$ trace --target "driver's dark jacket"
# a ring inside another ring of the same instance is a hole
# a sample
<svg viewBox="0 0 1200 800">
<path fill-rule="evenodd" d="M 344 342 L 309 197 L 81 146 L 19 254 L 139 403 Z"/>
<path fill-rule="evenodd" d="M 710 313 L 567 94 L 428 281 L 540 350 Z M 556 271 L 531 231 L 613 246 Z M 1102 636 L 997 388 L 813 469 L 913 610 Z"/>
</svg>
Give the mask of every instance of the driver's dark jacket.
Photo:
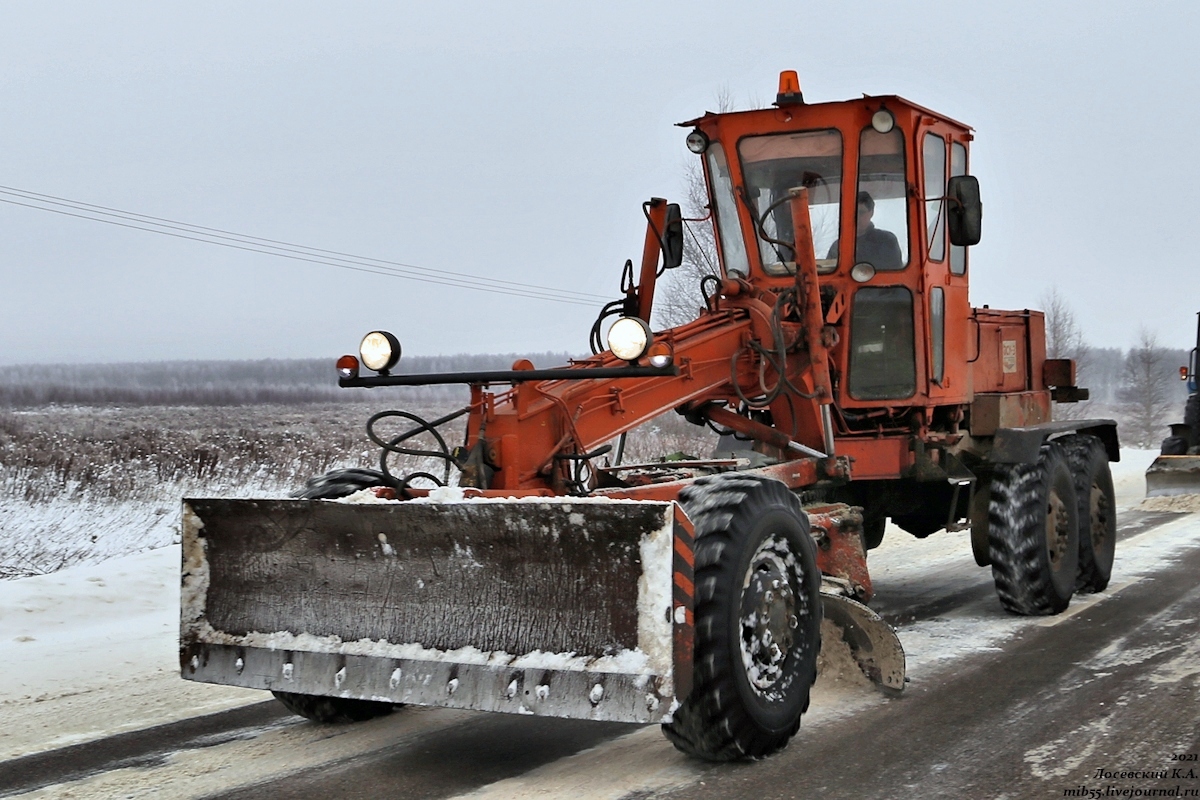
<svg viewBox="0 0 1200 800">
<path fill-rule="evenodd" d="M 903 266 L 903 260 L 897 237 L 891 232 L 876 228 L 872 222 L 867 230 L 856 238 L 855 251 L 856 263 L 866 262 L 871 264 L 879 271 L 900 270 Z M 826 258 L 833 259 L 838 258 L 838 242 L 834 242 Z"/>
</svg>

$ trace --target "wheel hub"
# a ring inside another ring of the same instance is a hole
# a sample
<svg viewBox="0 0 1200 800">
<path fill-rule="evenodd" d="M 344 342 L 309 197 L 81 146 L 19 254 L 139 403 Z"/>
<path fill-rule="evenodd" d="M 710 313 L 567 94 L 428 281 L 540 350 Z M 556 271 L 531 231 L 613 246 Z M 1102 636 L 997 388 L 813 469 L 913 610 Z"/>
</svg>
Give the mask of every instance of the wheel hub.
<svg viewBox="0 0 1200 800">
<path fill-rule="evenodd" d="M 773 536 L 763 543 L 756 552 L 747 571 L 743 587 L 741 627 L 741 647 L 744 666 L 751 686 L 761 694 L 771 689 L 780 679 L 784 662 L 795 641 L 798 624 L 796 586 L 796 564 L 786 542 L 779 537 Z"/>
<path fill-rule="evenodd" d="M 1069 541 L 1069 517 L 1067 507 L 1056 492 L 1051 492 L 1047 506 L 1046 523 L 1046 540 L 1049 554 L 1051 569 L 1055 571 L 1059 570 L 1066 555 Z"/>
</svg>

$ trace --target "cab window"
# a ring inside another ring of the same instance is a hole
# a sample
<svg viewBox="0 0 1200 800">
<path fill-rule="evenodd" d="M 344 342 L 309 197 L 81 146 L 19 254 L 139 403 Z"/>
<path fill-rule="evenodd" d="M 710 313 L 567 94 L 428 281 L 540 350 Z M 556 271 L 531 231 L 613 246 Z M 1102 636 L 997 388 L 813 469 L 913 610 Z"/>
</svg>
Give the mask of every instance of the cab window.
<svg viewBox="0 0 1200 800">
<path fill-rule="evenodd" d="M 885 400 L 911 397 L 916 392 L 916 375 L 913 321 L 913 295 L 906 287 L 862 287 L 855 293 L 851 329 L 849 376 L 849 391 L 853 398 L 863 400 Z"/>
<path fill-rule="evenodd" d="M 739 224 L 731 174 L 722 146 L 718 143 L 712 143 L 706 152 L 709 179 L 714 206 L 713 211 L 722 261 L 726 274 L 730 276 L 747 276 L 749 272 L 748 256 L 745 249 Z"/>
<path fill-rule="evenodd" d="M 908 221 L 906 196 L 904 137 L 897 127 L 885 134 L 868 127 L 862 133 L 860 139 L 858 184 L 856 194 L 854 263 L 869 263 L 878 271 L 894 271 L 903 269 L 908 262 Z"/>
<path fill-rule="evenodd" d="M 923 140 L 922 156 L 924 167 L 924 186 L 926 229 L 929 259 L 935 261 L 942 261 L 945 257 L 945 207 L 944 196 L 947 182 L 945 160 L 946 142 L 942 137 L 932 133 L 926 133 Z"/>
<path fill-rule="evenodd" d="M 840 192 L 842 177 L 842 138 L 837 129 L 747 137 L 739 142 L 738 150 L 743 170 L 749 209 L 757 227 L 756 236 L 764 270 L 773 276 L 795 272 L 794 234 L 790 204 L 787 200 L 790 188 L 807 187 L 815 253 L 819 272 L 828 273 L 837 269 L 837 244 L 840 221 Z"/>
<path fill-rule="evenodd" d="M 951 177 L 967 175 L 967 153 L 966 148 L 963 144 L 955 142 L 951 146 Z M 955 275 L 961 275 L 965 273 L 967 264 L 967 247 L 950 244 L 950 272 Z"/>
<path fill-rule="evenodd" d="M 932 354 L 932 381 L 938 385 L 942 384 L 944 377 L 945 353 L 945 297 L 944 290 L 940 287 L 934 287 L 930 293 L 930 334 Z"/>
</svg>

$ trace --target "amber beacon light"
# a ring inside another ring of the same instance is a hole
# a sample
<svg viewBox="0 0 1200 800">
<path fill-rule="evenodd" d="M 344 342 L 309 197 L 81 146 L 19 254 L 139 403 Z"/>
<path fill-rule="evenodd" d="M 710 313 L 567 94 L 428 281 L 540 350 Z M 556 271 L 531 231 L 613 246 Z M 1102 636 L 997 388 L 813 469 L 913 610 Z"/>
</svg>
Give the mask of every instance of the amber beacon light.
<svg viewBox="0 0 1200 800">
<path fill-rule="evenodd" d="M 775 104 L 778 106 L 803 104 L 804 100 L 800 85 L 798 74 L 795 70 L 785 70 L 780 73 L 779 80 L 779 87 Z"/>
</svg>

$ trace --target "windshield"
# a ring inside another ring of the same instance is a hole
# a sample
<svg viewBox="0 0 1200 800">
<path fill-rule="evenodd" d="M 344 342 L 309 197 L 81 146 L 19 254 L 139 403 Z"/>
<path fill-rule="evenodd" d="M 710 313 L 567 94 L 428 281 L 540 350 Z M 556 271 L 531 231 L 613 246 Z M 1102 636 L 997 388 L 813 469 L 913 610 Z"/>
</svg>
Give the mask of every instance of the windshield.
<svg viewBox="0 0 1200 800">
<path fill-rule="evenodd" d="M 842 176 L 842 142 L 840 133 L 834 129 L 799 133 L 747 137 L 739 143 L 738 150 L 742 162 L 748 201 L 754 217 L 762 223 L 758 244 L 764 271 L 776 275 L 794 272 L 795 253 L 789 244 L 795 240 L 790 205 L 785 199 L 790 189 L 803 186 L 808 188 L 815 254 L 820 272 L 833 272 L 837 266 L 836 244 L 839 232 L 840 191 Z"/>
</svg>

